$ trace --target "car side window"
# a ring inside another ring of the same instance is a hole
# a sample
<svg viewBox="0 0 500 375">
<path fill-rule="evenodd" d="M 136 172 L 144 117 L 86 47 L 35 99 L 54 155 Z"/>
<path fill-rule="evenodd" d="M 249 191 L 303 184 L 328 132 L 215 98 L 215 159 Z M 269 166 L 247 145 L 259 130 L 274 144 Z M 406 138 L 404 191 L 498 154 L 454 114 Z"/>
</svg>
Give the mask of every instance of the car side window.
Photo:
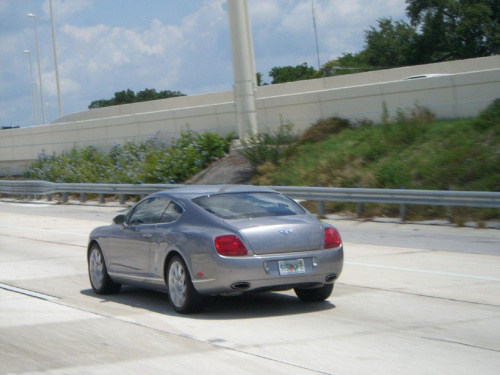
<svg viewBox="0 0 500 375">
<path fill-rule="evenodd" d="M 178 204 L 172 201 L 167 207 L 160 221 L 162 223 L 168 223 L 173 222 L 179 218 L 183 212 L 183 211 L 182 207 Z"/>
<path fill-rule="evenodd" d="M 165 198 L 159 197 L 154 197 L 146 200 L 137 205 L 131 215 L 128 221 L 128 224 L 131 225 L 154 224 L 159 223 L 167 207 L 169 200 Z"/>
</svg>

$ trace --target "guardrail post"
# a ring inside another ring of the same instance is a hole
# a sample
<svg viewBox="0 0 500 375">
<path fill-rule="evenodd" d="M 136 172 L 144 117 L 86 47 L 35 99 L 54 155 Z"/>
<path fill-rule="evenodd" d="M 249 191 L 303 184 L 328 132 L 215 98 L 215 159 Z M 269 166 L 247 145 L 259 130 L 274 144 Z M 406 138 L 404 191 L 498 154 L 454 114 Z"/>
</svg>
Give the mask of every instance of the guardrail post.
<svg viewBox="0 0 500 375">
<path fill-rule="evenodd" d="M 63 203 L 67 203 L 68 201 L 68 194 L 67 192 L 63 192 L 62 195 L 62 201 Z"/>
<path fill-rule="evenodd" d="M 120 204 L 123 204 L 121 205 L 125 204 L 125 195 L 123 194 L 119 194 L 119 200 Z"/>
<path fill-rule="evenodd" d="M 356 207 L 355 209 L 357 217 L 360 217 L 364 207 L 364 203 L 362 202 L 358 202 L 356 203 Z M 363 186 L 358 185 L 355 185 L 354 188 L 360 188 Z"/>
<path fill-rule="evenodd" d="M 454 210 L 452 206 L 445 206 L 446 210 L 447 218 L 450 223 L 453 223 L 454 221 Z M 454 190 L 453 186 L 451 186 L 447 188 L 449 191 L 453 191 Z"/>
<path fill-rule="evenodd" d="M 317 201 L 317 214 L 322 217 L 324 217 L 325 213 L 325 205 L 324 201 Z"/>
<path fill-rule="evenodd" d="M 81 203 L 85 203 L 86 201 L 86 194 L 84 193 L 80 193 L 80 201 Z"/>
<path fill-rule="evenodd" d="M 105 194 L 101 193 L 99 195 L 99 202 L 101 203 L 105 203 Z"/>
<path fill-rule="evenodd" d="M 405 204 L 401 204 L 399 207 L 400 216 L 401 222 L 403 222 L 405 221 L 406 213 L 406 206 Z"/>
<path fill-rule="evenodd" d="M 401 222 L 404 222 L 406 217 L 406 204 L 400 204 L 399 208 L 400 218 Z M 401 189 L 406 189 L 405 186 L 402 186 Z"/>
<path fill-rule="evenodd" d="M 52 194 L 49 194 L 45 197 L 47 197 L 47 201 L 50 201 L 48 202 L 52 201 Z"/>
<path fill-rule="evenodd" d="M 361 214 L 363 210 L 364 204 L 363 202 L 358 202 L 356 205 L 356 215 L 359 217 Z"/>
</svg>

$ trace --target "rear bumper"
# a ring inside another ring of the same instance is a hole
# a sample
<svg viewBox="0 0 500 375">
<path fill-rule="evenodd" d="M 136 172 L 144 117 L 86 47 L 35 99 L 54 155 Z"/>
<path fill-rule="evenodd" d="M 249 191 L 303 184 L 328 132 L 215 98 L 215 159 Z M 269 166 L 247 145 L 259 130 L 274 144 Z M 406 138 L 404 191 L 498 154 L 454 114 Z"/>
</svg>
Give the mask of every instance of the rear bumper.
<svg viewBox="0 0 500 375">
<path fill-rule="evenodd" d="M 241 257 L 221 257 L 217 255 L 208 262 L 192 263 L 192 278 L 193 283 L 198 292 L 205 295 L 210 295 L 239 292 L 254 292 L 264 290 L 280 290 L 296 287 L 312 287 L 332 283 L 340 276 L 343 266 L 343 245 L 335 249 L 320 250 L 273 255 Z M 281 276 L 279 272 L 278 260 L 303 259 L 305 267 L 305 273 Z"/>
</svg>

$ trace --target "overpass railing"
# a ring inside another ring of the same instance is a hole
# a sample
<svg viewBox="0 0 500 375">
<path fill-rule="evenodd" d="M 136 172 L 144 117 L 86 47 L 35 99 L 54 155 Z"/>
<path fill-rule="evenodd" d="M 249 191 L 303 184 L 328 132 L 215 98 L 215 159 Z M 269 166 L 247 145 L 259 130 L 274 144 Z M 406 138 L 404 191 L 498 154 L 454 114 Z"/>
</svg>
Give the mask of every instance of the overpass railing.
<svg viewBox="0 0 500 375">
<path fill-rule="evenodd" d="M 406 205 L 411 204 L 453 207 L 453 206 L 487 208 L 500 208 L 500 192 L 454 191 L 428 190 L 384 189 L 352 188 L 308 187 L 272 186 L 269 187 L 296 199 L 300 199 L 312 201 L 316 201 L 318 205 L 318 214 L 324 215 L 324 201 L 367 203 L 400 204 L 400 213 L 403 220 Z M 118 195 L 121 204 L 125 204 L 125 195 L 137 195 L 144 196 L 159 191 L 184 186 L 180 184 L 100 184 L 78 183 L 55 183 L 43 181 L 9 180 L 0 180 L 0 194 L 29 197 L 47 196 L 48 201 L 52 200 L 52 195 L 58 193 L 62 194 L 62 201 L 67 203 L 69 194 L 80 194 L 80 201 L 85 202 L 87 194 L 98 194 L 100 203 L 105 203 L 105 195 Z"/>
</svg>

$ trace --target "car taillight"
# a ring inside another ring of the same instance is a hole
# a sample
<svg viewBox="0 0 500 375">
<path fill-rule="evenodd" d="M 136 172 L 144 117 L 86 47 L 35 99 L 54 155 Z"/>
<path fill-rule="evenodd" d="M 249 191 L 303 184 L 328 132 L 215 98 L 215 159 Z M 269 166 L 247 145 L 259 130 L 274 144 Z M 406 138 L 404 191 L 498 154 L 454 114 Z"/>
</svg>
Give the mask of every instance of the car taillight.
<svg viewBox="0 0 500 375">
<path fill-rule="evenodd" d="M 215 238 L 214 243 L 218 254 L 225 256 L 242 256 L 247 255 L 247 249 L 239 238 L 235 235 L 224 235 Z"/>
<path fill-rule="evenodd" d="M 342 243 L 340 235 L 338 231 L 334 228 L 330 227 L 326 227 L 324 231 L 324 248 L 327 249 L 331 248 L 335 248 L 341 245 Z"/>
</svg>

